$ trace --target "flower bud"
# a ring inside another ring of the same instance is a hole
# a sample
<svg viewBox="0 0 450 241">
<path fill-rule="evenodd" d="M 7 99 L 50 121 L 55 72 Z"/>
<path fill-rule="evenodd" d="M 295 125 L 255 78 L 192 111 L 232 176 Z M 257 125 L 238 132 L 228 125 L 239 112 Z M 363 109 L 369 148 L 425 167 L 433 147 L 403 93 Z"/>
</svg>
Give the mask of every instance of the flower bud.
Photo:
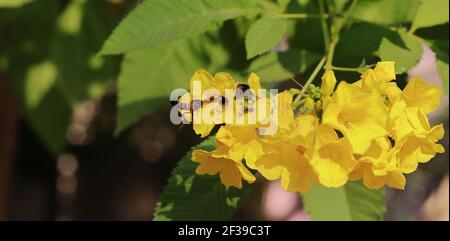
<svg viewBox="0 0 450 241">
<path fill-rule="evenodd" d="M 313 99 L 309 97 L 308 96 L 305 100 L 305 102 L 304 106 L 309 110 L 314 110 L 315 106 L 315 103 Z"/>
</svg>

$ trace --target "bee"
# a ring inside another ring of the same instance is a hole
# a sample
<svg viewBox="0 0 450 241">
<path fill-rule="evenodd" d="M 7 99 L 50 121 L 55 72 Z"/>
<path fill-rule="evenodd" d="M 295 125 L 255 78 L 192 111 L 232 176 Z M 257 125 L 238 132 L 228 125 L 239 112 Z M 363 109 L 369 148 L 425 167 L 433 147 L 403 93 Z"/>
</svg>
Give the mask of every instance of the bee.
<svg viewBox="0 0 450 241">
<path fill-rule="evenodd" d="M 225 96 L 221 95 L 217 96 L 213 96 L 208 99 L 193 99 L 188 103 L 184 103 L 180 101 L 180 100 L 183 95 L 179 92 L 177 101 L 171 100 L 170 102 L 172 106 L 178 105 L 180 108 L 178 114 L 179 117 L 183 119 L 180 125 L 180 130 L 183 126 L 183 123 L 189 122 L 191 121 L 186 119 L 186 115 L 192 117 L 194 112 L 207 105 L 216 101 L 224 108 L 228 107 L 230 102 Z M 249 97 L 244 94 L 250 88 L 248 84 L 242 83 L 236 84 L 234 99 L 235 100 L 242 98 L 246 100 Z M 246 107 L 244 111 L 249 111 Z"/>
</svg>

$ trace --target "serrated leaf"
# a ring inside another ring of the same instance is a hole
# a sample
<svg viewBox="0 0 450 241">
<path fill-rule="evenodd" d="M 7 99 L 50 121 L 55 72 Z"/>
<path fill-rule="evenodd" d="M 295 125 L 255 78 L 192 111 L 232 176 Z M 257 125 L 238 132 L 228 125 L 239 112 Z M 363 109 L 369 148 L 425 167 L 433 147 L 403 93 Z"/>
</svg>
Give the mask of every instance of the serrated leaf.
<svg viewBox="0 0 450 241">
<path fill-rule="evenodd" d="M 208 64 L 206 59 L 202 56 L 201 39 L 197 38 L 192 40 L 184 40 L 172 43 L 155 48 L 143 50 L 139 50 L 128 53 L 123 60 L 118 85 L 119 92 L 118 101 L 118 111 L 116 133 L 120 132 L 146 115 L 150 113 L 164 103 L 169 103 L 169 98 L 171 91 L 177 88 L 187 88 L 189 84 L 189 79 L 197 68 L 204 68 Z"/>
<path fill-rule="evenodd" d="M 154 218 L 155 221 L 178 220 L 223 220 L 228 219 L 239 206 L 244 198 L 246 197 L 249 184 L 243 183 L 243 189 L 227 188 L 220 182 L 218 175 L 213 176 L 207 175 L 199 175 L 195 174 L 196 163 L 191 160 L 191 152 L 188 152 L 184 158 L 178 162 L 177 167 L 173 170 L 170 178 L 162 193 L 155 209 Z M 214 138 L 210 138 L 193 148 L 211 151 L 217 146 Z"/>
<path fill-rule="evenodd" d="M 412 32 L 419 28 L 428 27 L 443 24 L 449 21 L 449 0 L 422 0 L 417 10 L 411 29 Z"/>
<path fill-rule="evenodd" d="M 347 221 L 354 220 L 382 220 L 385 210 L 384 189 L 372 190 L 368 189 L 360 182 L 350 182 L 340 188 L 327 188 L 321 185 L 314 185 L 309 192 L 302 194 L 305 209 L 310 215 L 313 220 L 343 220 Z"/>
<path fill-rule="evenodd" d="M 285 19 L 268 17 L 266 17 L 258 20 L 251 26 L 246 36 L 246 42 L 245 40 L 247 55 L 247 59 L 250 59 L 256 56 L 264 53 L 270 50 L 276 46 L 280 42 L 283 37 L 285 33 L 287 28 L 287 24 Z"/>
<path fill-rule="evenodd" d="M 105 43 L 100 54 L 118 54 L 137 49 L 149 48 L 184 38 L 196 35 L 215 28 L 225 20 L 248 14 L 256 10 L 252 1 L 244 0 L 173 0 L 169 1 L 165 0 L 148 0 L 143 2 L 122 21 Z"/>
<path fill-rule="evenodd" d="M 391 25 L 404 23 L 411 22 L 418 7 L 421 2 L 418 0 L 359 0 L 355 6 L 352 13 L 352 17 L 361 20 L 372 23 L 384 25 Z"/>
<path fill-rule="evenodd" d="M 383 38 L 377 53 L 381 60 L 386 61 L 390 60 L 396 62 L 396 71 L 398 74 L 407 72 L 412 68 L 417 65 L 422 56 L 423 52 L 422 44 L 417 37 L 402 30 L 398 30 L 396 35 L 387 38 Z"/>
</svg>

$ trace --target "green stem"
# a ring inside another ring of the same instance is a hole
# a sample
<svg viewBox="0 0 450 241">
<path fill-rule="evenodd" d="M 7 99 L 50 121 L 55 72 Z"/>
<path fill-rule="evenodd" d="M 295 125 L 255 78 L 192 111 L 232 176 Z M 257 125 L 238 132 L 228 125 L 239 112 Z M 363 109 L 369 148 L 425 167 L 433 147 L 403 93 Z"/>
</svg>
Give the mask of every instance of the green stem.
<svg viewBox="0 0 450 241">
<path fill-rule="evenodd" d="M 333 31 L 332 37 L 328 50 L 326 67 L 326 71 L 332 70 L 332 64 L 334 55 L 335 47 L 339 40 L 340 32 L 347 22 L 350 17 L 354 7 L 358 1 L 359 0 L 353 0 L 350 7 L 349 8 L 346 12 L 340 24 L 337 24 L 336 27 L 335 31 Z"/>
<path fill-rule="evenodd" d="M 328 24 L 325 18 L 323 17 L 321 19 L 322 34 L 323 32 L 324 46 L 326 51 L 328 51 L 328 48 L 330 41 L 329 37 Z M 325 13 L 324 3 L 323 0 L 319 0 L 319 9 L 321 17 L 327 15 Z"/>
<path fill-rule="evenodd" d="M 325 15 L 318 14 L 314 14 L 296 13 L 280 13 L 272 12 L 268 12 L 265 14 L 272 16 L 289 19 L 298 19 L 317 18 L 328 18 L 329 16 L 325 14 Z"/>
<path fill-rule="evenodd" d="M 332 70 L 343 71 L 355 72 L 355 71 L 357 72 L 361 70 L 361 68 L 360 67 L 356 68 L 346 67 L 342 67 L 332 66 L 331 68 Z"/>
<path fill-rule="evenodd" d="M 298 103 L 301 99 L 302 95 L 303 97 L 307 89 L 308 85 L 310 85 L 317 75 L 322 68 L 325 63 L 326 57 L 323 57 L 315 68 L 312 73 L 307 80 L 302 89 L 299 95 L 298 94 L 293 102 L 294 109 L 295 107 L 296 109 L 296 103 Z"/>
<path fill-rule="evenodd" d="M 332 63 L 334 55 L 335 48 L 337 41 L 337 40 L 335 37 L 329 45 L 327 57 L 326 68 L 325 66 L 326 71 L 328 71 L 332 70 Z"/>
</svg>

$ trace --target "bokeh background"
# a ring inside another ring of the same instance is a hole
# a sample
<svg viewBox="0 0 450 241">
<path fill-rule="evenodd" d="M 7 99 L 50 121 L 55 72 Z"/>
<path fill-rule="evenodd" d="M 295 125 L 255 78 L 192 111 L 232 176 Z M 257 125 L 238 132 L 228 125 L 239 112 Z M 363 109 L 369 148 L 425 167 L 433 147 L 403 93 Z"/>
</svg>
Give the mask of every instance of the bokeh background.
<svg viewBox="0 0 450 241">
<path fill-rule="evenodd" d="M 173 126 L 169 120 L 170 101 L 119 135 L 115 135 L 117 90 L 114 84 L 118 74 L 121 57 L 99 58 L 96 54 L 111 31 L 139 1 L 89 1 L 83 4 L 84 17 L 77 17 L 77 5 L 67 1 L 38 0 L 19 8 L 0 8 L 0 220 L 151 220 L 156 201 L 174 166 L 190 147 L 201 142 L 189 126 Z M 430 163 L 420 165 L 419 170 L 407 176 L 407 187 L 405 191 L 388 190 L 386 220 L 449 220 L 449 157 L 447 152 L 436 156 Z M 302 211 L 302 203 L 299 194 L 283 192 L 278 182 L 268 183 L 259 178 L 248 198 L 232 219 L 259 220 L 309 220 L 308 215 Z M 424 79 L 442 86 L 434 62 L 435 54 L 424 45 L 423 59 L 408 75 L 421 75 Z M 432 123 L 445 123 L 446 135 L 441 143 L 449 150 L 448 125 L 448 96 L 444 97 L 441 108 L 430 116 Z M 244 48 L 232 38 L 224 38 L 223 42 L 231 48 Z M 278 86 L 288 88 L 292 83 L 288 78 Z M 286 49 L 286 43 L 281 43 L 276 51 Z M 227 21 L 224 27 L 233 30 L 233 24 Z M 304 81 L 304 75 L 297 75 L 298 81 Z"/>
</svg>

